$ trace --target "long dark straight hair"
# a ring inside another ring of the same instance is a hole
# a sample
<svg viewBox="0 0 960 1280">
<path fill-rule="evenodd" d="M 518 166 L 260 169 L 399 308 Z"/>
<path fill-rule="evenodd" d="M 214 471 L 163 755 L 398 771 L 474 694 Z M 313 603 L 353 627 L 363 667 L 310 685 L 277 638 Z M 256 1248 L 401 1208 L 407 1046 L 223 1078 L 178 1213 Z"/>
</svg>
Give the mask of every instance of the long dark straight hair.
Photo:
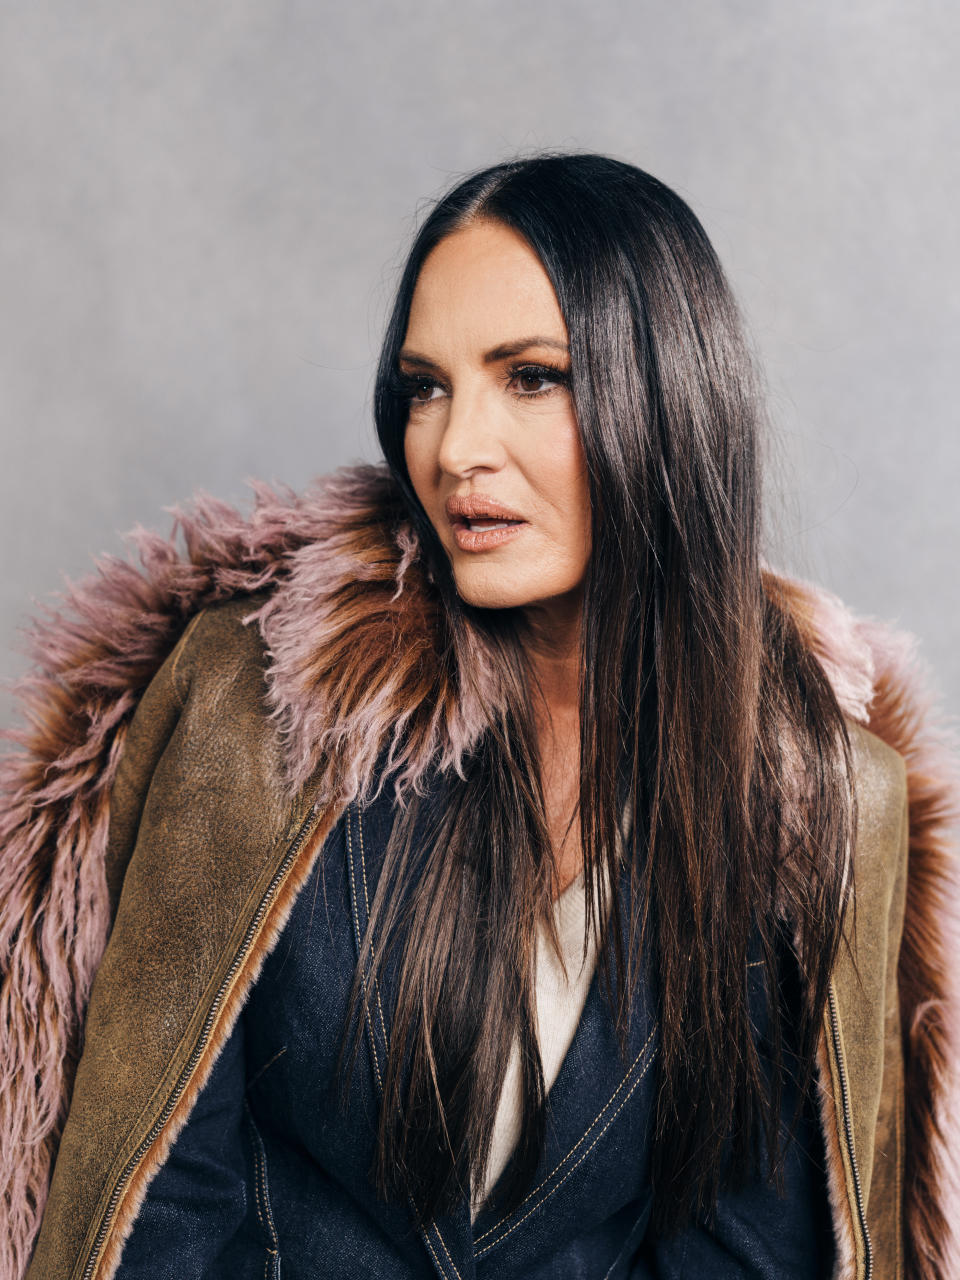
<svg viewBox="0 0 960 1280">
<path fill-rule="evenodd" d="M 410 1195 L 422 1222 L 452 1206 L 470 1179 L 483 1179 L 503 1074 L 514 1037 L 520 1037 L 522 1135 L 505 1177 L 500 1206 L 510 1212 L 525 1195 L 543 1149 L 546 1097 L 535 1031 L 531 965 L 537 921 L 552 922 L 553 867 L 520 621 L 510 611 L 474 609 L 458 597 L 445 553 L 409 481 L 402 449 L 408 406 L 397 390 L 397 362 L 421 265 L 442 238 L 479 219 L 494 220 L 525 236 L 552 282 L 570 336 L 570 386 L 589 472 L 593 541 L 584 594 L 581 644 L 579 814 L 589 921 L 598 907 L 602 985 L 624 1048 L 631 1004 L 652 956 L 661 1043 L 652 1162 L 655 1228 L 664 1233 L 713 1208 L 719 1189 L 746 1176 L 763 1138 L 772 1174 L 778 1170 L 786 1018 L 799 1056 L 801 1101 L 814 1089 L 817 1040 L 850 887 L 844 873 L 855 817 L 848 735 L 832 689 L 761 562 L 758 439 L 765 415 L 758 380 L 735 303 L 712 246 L 690 207 L 663 183 L 632 165 L 601 155 L 551 152 L 499 164 L 465 178 L 433 206 L 409 252 L 383 343 L 374 393 L 379 442 L 403 498 L 449 627 L 479 627 L 502 663 L 508 705 L 480 740 L 463 777 L 449 780 L 412 848 L 420 801 L 399 809 L 368 923 L 376 971 L 393 949 L 402 949 L 374 1175 L 382 1195 Z M 768 992 L 781 992 L 785 952 L 800 972 L 802 1000 L 790 1014 L 772 999 L 766 1050 L 759 1047 L 747 998 L 749 948 L 762 959 Z M 633 813 L 629 895 L 617 894 L 616 839 L 626 789 Z M 371 988 L 357 970 L 350 1026 Z"/>
</svg>

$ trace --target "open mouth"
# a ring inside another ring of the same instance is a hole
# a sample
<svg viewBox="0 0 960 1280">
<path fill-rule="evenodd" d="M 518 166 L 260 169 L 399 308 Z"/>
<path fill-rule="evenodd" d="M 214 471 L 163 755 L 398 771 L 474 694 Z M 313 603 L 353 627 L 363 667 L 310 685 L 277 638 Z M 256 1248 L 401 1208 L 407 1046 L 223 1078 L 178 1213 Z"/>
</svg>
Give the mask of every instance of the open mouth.
<svg viewBox="0 0 960 1280">
<path fill-rule="evenodd" d="M 462 552 L 475 553 L 494 550 L 503 544 L 521 536 L 522 529 L 528 526 L 528 522 L 522 519 L 507 519 L 500 517 L 474 517 L 458 516 L 452 520 L 454 541 Z"/>
<path fill-rule="evenodd" d="M 477 518 L 459 517 L 454 521 L 457 527 L 468 529 L 472 532 L 480 532 L 488 530 L 508 527 L 526 522 L 519 520 L 508 520 L 488 518 Z"/>
</svg>

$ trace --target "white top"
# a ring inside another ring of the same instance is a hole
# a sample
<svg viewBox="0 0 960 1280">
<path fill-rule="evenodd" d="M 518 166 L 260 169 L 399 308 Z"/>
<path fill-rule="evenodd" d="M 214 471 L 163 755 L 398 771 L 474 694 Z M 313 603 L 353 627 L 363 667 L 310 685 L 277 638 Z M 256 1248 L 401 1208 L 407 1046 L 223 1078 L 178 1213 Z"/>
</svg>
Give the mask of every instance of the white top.
<svg viewBox="0 0 960 1280">
<path fill-rule="evenodd" d="M 582 872 L 554 901 L 554 912 L 563 961 L 562 966 L 542 924 L 538 927 L 535 978 L 537 1032 L 546 1092 L 553 1084 L 576 1032 L 596 965 L 596 932 L 591 930 L 586 955 L 583 948 L 586 907 L 584 876 Z M 471 1192 L 471 1219 L 475 1218 L 480 1207 L 505 1166 L 519 1136 L 520 1114 L 519 1108 L 520 1086 L 519 1043 L 515 1038 L 506 1070 L 496 1117 L 485 1181 L 480 1193 Z M 632 805 L 627 801 L 618 835 L 625 841 L 631 824 Z M 605 874 L 605 886 L 608 899 L 610 888 L 609 876 Z M 623 846 L 618 841 L 618 853 L 622 855 Z"/>
<path fill-rule="evenodd" d="M 583 958 L 583 937 L 586 912 L 584 877 L 582 872 L 555 900 L 554 909 L 558 934 L 566 969 L 566 977 L 542 923 L 538 928 L 536 955 L 536 993 L 537 1031 L 546 1091 L 554 1083 L 578 1025 L 596 964 L 596 938 L 591 932 L 586 958 Z M 519 1043 L 515 1038 L 506 1070 L 496 1117 L 485 1182 L 480 1195 L 471 1196 L 471 1219 L 475 1217 L 482 1203 L 504 1168 L 518 1140 L 520 1120 L 520 1086 Z"/>
</svg>

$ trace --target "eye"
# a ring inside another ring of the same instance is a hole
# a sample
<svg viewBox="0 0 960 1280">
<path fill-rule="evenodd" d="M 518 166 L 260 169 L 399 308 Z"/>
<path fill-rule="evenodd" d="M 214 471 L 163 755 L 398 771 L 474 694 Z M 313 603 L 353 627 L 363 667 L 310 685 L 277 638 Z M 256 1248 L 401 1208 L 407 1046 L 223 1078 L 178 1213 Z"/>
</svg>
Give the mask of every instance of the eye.
<svg viewBox="0 0 960 1280">
<path fill-rule="evenodd" d="M 421 404 L 427 403 L 436 398 L 433 392 L 440 391 L 439 385 L 430 378 L 423 376 L 416 376 L 410 380 L 408 396 L 411 402 Z"/>
<path fill-rule="evenodd" d="M 547 365 L 524 365 L 516 367 L 510 371 L 510 382 L 515 383 L 519 392 L 519 398 L 529 399 L 539 396 L 549 394 L 569 384 L 569 376 L 565 371 Z"/>
<path fill-rule="evenodd" d="M 387 383 L 387 392 L 410 408 L 427 405 L 440 397 L 435 392 L 443 393 L 443 389 L 437 381 L 425 374 L 411 374 L 395 371 Z"/>
<path fill-rule="evenodd" d="M 528 400 L 552 394 L 569 385 L 569 372 L 556 367 L 543 364 L 514 365 L 508 370 L 505 385 L 513 388 L 516 399 Z M 449 390 L 430 375 L 423 373 L 407 373 L 397 370 L 388 381 L 387 391 L 411 410 L 424 407 L 450 394 Z"/>
</svg>

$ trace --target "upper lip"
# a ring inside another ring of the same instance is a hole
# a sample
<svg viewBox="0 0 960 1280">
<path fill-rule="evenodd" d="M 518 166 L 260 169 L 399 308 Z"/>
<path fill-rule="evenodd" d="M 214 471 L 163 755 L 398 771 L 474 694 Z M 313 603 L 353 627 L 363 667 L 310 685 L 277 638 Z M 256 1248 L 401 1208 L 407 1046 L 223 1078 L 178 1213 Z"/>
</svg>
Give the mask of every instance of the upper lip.
<svg viewBox="0 0 960 1280">
<path fill-rule="evenodd" d="M 450 523 L 456 523 L 458 519 L 472 519 L 487 518 L 509 520 L 524 520 L 520 514 L 497 500 L 482 494 L 471 494 L 467 495 L 452 495 L 446 500 L 445 507 Z"/>
</svg>

